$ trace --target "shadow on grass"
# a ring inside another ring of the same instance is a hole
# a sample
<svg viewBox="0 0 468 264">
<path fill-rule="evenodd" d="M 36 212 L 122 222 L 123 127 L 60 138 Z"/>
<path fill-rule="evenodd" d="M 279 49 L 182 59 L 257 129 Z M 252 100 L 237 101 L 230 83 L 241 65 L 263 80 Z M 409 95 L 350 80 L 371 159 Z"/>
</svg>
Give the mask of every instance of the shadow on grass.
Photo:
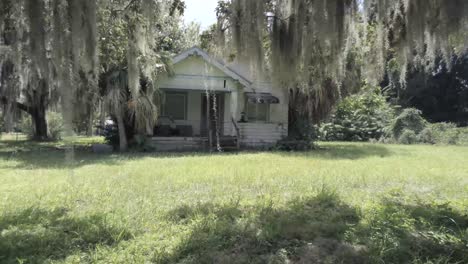
<svg viewBox="0 0 468 264">
<path fill-rule="evenodd" d="M 131 235 L 129 231 L 109 225 L 103 215 L 92 215 L 80 218 L 69 216 L 66 209 L 47 210 L 35 208 L 31 208 L 20 212 L 3 215 L 0 215 L 0 263 L 17 263 L 23 261 L 26 263 L 44 263 L 53 260 L 61 260 L 74 253 L 91 251 L 98 245 L 106 245 L 111 246 L 123 240 L 130 239 Z"/>
<path fill-rule="evenodd" d="M 332 144 L 328 144 L 320 146 L 316 150 L 305 152 L 281 152 L 279 155 L 286 156 L 308 157 L 312 158 L 328 160 L 355 160 L 362 159 L 370 157 L 379 157 L 383 158 L 388 157 L 394 155 L 394 153 L 388 149 L 388 147 L 384 145 L 359 144 L 359 143 L 350 144 L 342 143 L 336 143 Z"/>
<path fill-rule="evenodd" d="M 448 204 L 440 205 L 412 201 L 399 202 L 394 199 L 386 199 L 364 215 L 355 208 L 343 202 L 333 193 L 324 192 L 315 197 L 295 200 L 280 208 L 267 204 L 254 206 L 201 204 L 196 206 L 182 206 L 168 213 L 167 218 L 175 224 L 184 225 L 189 231 L 189 235 L 176 247 L 173 254 L 157 261 L 165 263 L 335 263 L 468 263 L 468 216 L 454 210 Z"/>
<path fill-rule="evenodd" d="M 382 203 L 371 212 L 366 221 L 355 228 L 350 237 L 354 242 L 366 245 L 374 263 L 468 263 L 468 211 L 462 212 L 456 210 L 448 203 L 439 204 L 416 200 L 409 201 L 401 194 L 395 194 L 383 199 Z"/>
<path fill-rule="evenodd" d="M 127 161 L 136 160 L 147 157 L 162 158 L 201 157 L 216 155 L 220 155 L 227 156 L 248 153 L 252 154 L 259 153 L 263 153 L 264 151 L 256 152 L 252 151 L 233 153 L 209 153 L 205 152 L 189 153 L 178 153 L 174 152 L 170 153 L 115 153 L 111 155 L 101 155 L 92 153 L 89 146 L 84 145 L 80 145 L 74 148 L 74 154 L 72 162 L 66 160 L 66 151 L 62 148 L 58 148 L 55 143 L 42 143 L 27 141 L 5 141 L 0 141 L 0 160 L 11 161 L 15 161 L 13 163 L 0 165 L 0 168 L 9 169 L 31 169 L 43 168 L 52 169 L 77 168 L 82 166 L 98 164 L 107 165 L 122 165 L 122 161 Z M 387 157 L 395 154 L 383 145 L 375 145 L 365 144 L 359 145 L 342 143 L 344 144 L 328 144 L 316 150 L 305 152 L 286 152 L 274 151 L 271 152 L 282 157 L 299 157 L 330 160 L 355 160 L 370 157 Z"/>
<path fill-rule="evenodd" d="M 111 154 L 96 154 L 92 152 L 90 145 L 78 145 L 73 148 L 73 157 L 71 161 L 67 158 L 67 150 L 53 142 L 42 143 L 30 141 L 5 141 L 0 141 L 0 161 L 14 161 L 10 164 L 0 164 L 0 168 L 9 169 L 29 169 L 31 170 L 39 168 L 56 169 L 71 169 L 89 165 L 94 165 L 98 164 L 105 165 L 122 165 L 122 161 L 129 161 L 136 160 L 147 157 L 163 158 L 174 157 L 187 157 L 213 155 L 209 153 L 160 153 L 156 152 L 152 153 L 135 152 L 121 153 L 116 152 Z"/>
<path fill-rule="evenodd" d="M 309 199 L 300 199 L 292 201 L 281 208 L 274 208 L 271 204 L 249 207 L 241 207 L 236 204 L 222 205 L 204 204 L 196 206 L 183 206 L 168 213 L 168 219 L 177 224 L 190 226 L 191 230 L 190 235 L 178 246 L 173 254 L 160 262 L 169 263 L 289 263 L 351 263 L 367 263 L 366 251 L 343 242 L 345 234 L 350 226 L 358 224 L 359 218 L 357 210 L 343 203 L 332 193 L 324 192 L 317 196 Z"/>
</svg>

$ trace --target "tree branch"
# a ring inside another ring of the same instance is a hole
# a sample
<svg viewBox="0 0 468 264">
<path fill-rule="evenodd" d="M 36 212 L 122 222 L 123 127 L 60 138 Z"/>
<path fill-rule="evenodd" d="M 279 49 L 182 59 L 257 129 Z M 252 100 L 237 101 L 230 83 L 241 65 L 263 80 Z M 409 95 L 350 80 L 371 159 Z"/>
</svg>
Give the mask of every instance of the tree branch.
<svg viewBox="0 0 468 264">
<path fill-rule="evenodd" d="M 112 11 L 119 13 L 117 12 L 123 12 L 130 8 L 131 5 L 137 1 L 138 0 L 131 0 L 125 7 L 121 9 L 116 9 Z"/>
<path fill-rule="evenodd" d="M 7 104 L 12 103 L 14 106 L 22 111 L 27 112 L 27 113 L 32 114 L 32 108 L 22 103 L 14 101 L 15 102 L 11 102 L 5 97 L 0 97 L 0 102 L 3 104 Z"/>
</svg>

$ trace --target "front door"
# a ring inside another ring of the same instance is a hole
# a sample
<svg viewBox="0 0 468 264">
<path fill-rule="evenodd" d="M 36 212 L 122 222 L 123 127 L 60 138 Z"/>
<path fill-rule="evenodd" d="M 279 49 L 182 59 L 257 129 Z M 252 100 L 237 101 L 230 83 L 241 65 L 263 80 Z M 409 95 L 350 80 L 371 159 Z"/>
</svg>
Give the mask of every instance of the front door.
<svg viewBox="0 0 468 264">
<path fill-rule="evenodd" d="M 208 131 L 210 131 L 212 137 L 214 138 L 218 135 L 222 137 L 224 128 L 224 103 L 225 93 L 219 93 L 215 94 L 210 94 L 208 101 L 206 94 L 202 94 L 202 98 L 201 99 L 202 103 L 201 114 L 201 136 L 208 137 Z"/>
</svg>

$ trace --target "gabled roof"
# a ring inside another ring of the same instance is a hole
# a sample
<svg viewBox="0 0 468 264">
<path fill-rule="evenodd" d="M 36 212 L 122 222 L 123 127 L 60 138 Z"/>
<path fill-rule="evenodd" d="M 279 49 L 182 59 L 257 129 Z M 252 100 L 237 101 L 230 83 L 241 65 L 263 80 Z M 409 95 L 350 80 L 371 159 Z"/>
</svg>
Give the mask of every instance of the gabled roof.
<svg viewBox="0 0 468 264">
<path fill-rule="evenodd" d="M 192 56 L 199 56 L 205 60 L 208 63 L 214 66 L 220 70 L 228 76 L 240 82 L 244 86 L 249 88 L 253 83 L 240 74 L 231 69 L 223 62 L 212 57 L 206 52 L 200 48 L 195 46 L 178 55 L 173 58 L 173 64 L 176 64 Z"/>
</svg>

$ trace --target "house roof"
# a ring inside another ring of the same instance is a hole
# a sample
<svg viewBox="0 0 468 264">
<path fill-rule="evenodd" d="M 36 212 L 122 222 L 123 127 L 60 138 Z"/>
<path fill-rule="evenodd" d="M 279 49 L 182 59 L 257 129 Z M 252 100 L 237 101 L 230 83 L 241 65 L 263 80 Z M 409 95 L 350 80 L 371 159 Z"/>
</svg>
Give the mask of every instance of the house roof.
<svg viewBox="0 0 468 264">
<path fill-rule="evenodd" d="M 238 81 L 243 85 L 249 89 L 253 83 L 245 77 L 240 74 L 227 66 L 223 61 L 215 59 L 206 52 L 200 48 L 195 46 L 178 55 L 173 58 L 173 64 L 176 64 L 192 56 L 199 56 L 205 60 L 208 63 L 214 66 L 220 70 L 228 76 Z"/>
</svg>

